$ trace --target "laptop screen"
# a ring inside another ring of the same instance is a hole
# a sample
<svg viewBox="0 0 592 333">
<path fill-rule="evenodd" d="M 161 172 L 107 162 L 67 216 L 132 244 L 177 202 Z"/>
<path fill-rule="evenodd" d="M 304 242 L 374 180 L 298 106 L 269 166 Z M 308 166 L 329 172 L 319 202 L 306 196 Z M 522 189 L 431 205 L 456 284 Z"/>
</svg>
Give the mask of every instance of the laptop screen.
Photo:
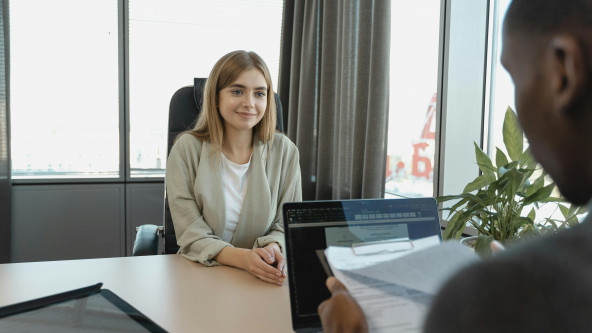
<svg viewBox="0 0 592 333">
<path fill-rule="evenodd" d="M 435 235 L 441 236 L 441 232 L 436 201 L 432 198 L 415 198 L 411 199 L 373 199 L 334 201 L 314 201 L 283 204 L 283 213 L 286 241 L 286 250 L 293 329 L 320 326 L 320 321 L 317 311 L 318 304 L 331 296 L 325 285 L 326 275 L 316 254 L 316 250 L 323 250 L 329 246 L 350 246 L 359 243 L 399 238 L 417 239 Z"/>
</svg>

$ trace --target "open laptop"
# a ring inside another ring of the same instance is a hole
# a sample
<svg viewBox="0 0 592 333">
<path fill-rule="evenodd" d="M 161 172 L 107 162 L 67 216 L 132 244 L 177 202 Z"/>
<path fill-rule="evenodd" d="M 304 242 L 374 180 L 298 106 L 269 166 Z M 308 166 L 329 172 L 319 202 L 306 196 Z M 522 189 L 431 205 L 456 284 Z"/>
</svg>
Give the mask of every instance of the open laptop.
<svg viewBox="0 0 592 333">
<path fill-rule="evenodd" d="M 358 243 L 408 237 L 412 240 L 437 235 L 442 239 L 437 204 L 434 198 L 414 198 L 410 199 L 373 199 L 330 201 L 311 201 L 288 203 L 283 204 L 283 217 L 286 242 L 286 252 L 292 323 L 293 329 L 297 332 L 323 332 L 317 310 L 318 304 L 331 296 L 325 285 L 327 275 L 317 255 L 317 250 L 323 250 L 330 246 L 349 246 Z"/>
</svg>

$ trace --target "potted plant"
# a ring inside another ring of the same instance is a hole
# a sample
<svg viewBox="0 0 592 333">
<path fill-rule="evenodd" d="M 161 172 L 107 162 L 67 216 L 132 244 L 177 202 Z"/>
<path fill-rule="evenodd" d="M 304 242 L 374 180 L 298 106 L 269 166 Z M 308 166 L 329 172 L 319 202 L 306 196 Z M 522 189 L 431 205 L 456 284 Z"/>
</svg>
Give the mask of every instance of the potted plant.
<svg viewBox="0 0 592 333">
<path fill-rule="evenodd" d="M 555 232 L 579 223 L 578 215 L 586 212 L 586 207 L 571 206 L 557 193 L 555 185 L 532 156 L 529 149 L 524 150 L 524 136 L 513 110 L 508 106 L 503 123 L 503 139 L 507 153 L 496 147 L 495 163 L 475 144 L 476 161 L 482 173 L 466 186 L 461 194 L 441 196 L 436 198 L 439 203 L 456 200 L 450 207 L 441 208 L 441 211 L 449 211 L 448 224 L 443 235 L 444 239 L 459 239 L 467 226 L 475 227 L 478 235 L 475 245 L 475 251 L 485 256 L 490 253 L 489 244 L 494 239 L 506 244 L 511 243 L 518 239 L 537 236 L 550 232 Z M 552 209 L 560 214 L 546 214 L 547 216 L 537 219 L 537 214 L 543 205 L 553 205 Z"/>
</svg>

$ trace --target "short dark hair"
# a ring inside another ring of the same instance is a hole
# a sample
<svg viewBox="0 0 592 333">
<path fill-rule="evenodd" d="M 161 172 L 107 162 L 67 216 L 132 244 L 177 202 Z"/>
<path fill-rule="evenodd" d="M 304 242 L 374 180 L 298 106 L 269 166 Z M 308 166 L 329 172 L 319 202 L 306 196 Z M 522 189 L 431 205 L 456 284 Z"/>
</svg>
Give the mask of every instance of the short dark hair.
<svg viewBox="0 0 592 333">
<path fill-rule="evenodd" d="M 533 37 L 540 36 L 544 36 L 555 33 L 567 32 L 583 38 L 589 40 L 592 32 L 592 0 L 513 0 L 505 16 L 505 22 L 506 28 L 513 32 L 517 32 L 526 33 Z"/>
</svg>

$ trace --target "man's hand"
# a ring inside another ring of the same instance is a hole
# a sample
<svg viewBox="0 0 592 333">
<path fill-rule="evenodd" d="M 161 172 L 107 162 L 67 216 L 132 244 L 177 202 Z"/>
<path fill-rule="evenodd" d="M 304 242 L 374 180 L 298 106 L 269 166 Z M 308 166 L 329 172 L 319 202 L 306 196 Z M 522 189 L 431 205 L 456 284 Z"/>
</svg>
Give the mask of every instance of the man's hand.
<svg viewBox="0 0 592 333">
<path fill-rule="evenodd" d="M 332 292 L 332 297 L 320 304 L 318 308 L 318 312 L 320 316 L 324 333 L 340 332 L 348 333 L 359 332 L 368 332 L 368 326 L 364 314 L 359 306 L 349 293 L 343 284 L 333 277 L 329 277 L 326 282 L 327 288 Z"/>
<path fill-rule="evenodd" d="M 490 243 L 490 247 L 493 255 L 504 251 L 505 249 L 505 248 L 499 241 L 495 240 L 494 240 Z"/>
</svg>

